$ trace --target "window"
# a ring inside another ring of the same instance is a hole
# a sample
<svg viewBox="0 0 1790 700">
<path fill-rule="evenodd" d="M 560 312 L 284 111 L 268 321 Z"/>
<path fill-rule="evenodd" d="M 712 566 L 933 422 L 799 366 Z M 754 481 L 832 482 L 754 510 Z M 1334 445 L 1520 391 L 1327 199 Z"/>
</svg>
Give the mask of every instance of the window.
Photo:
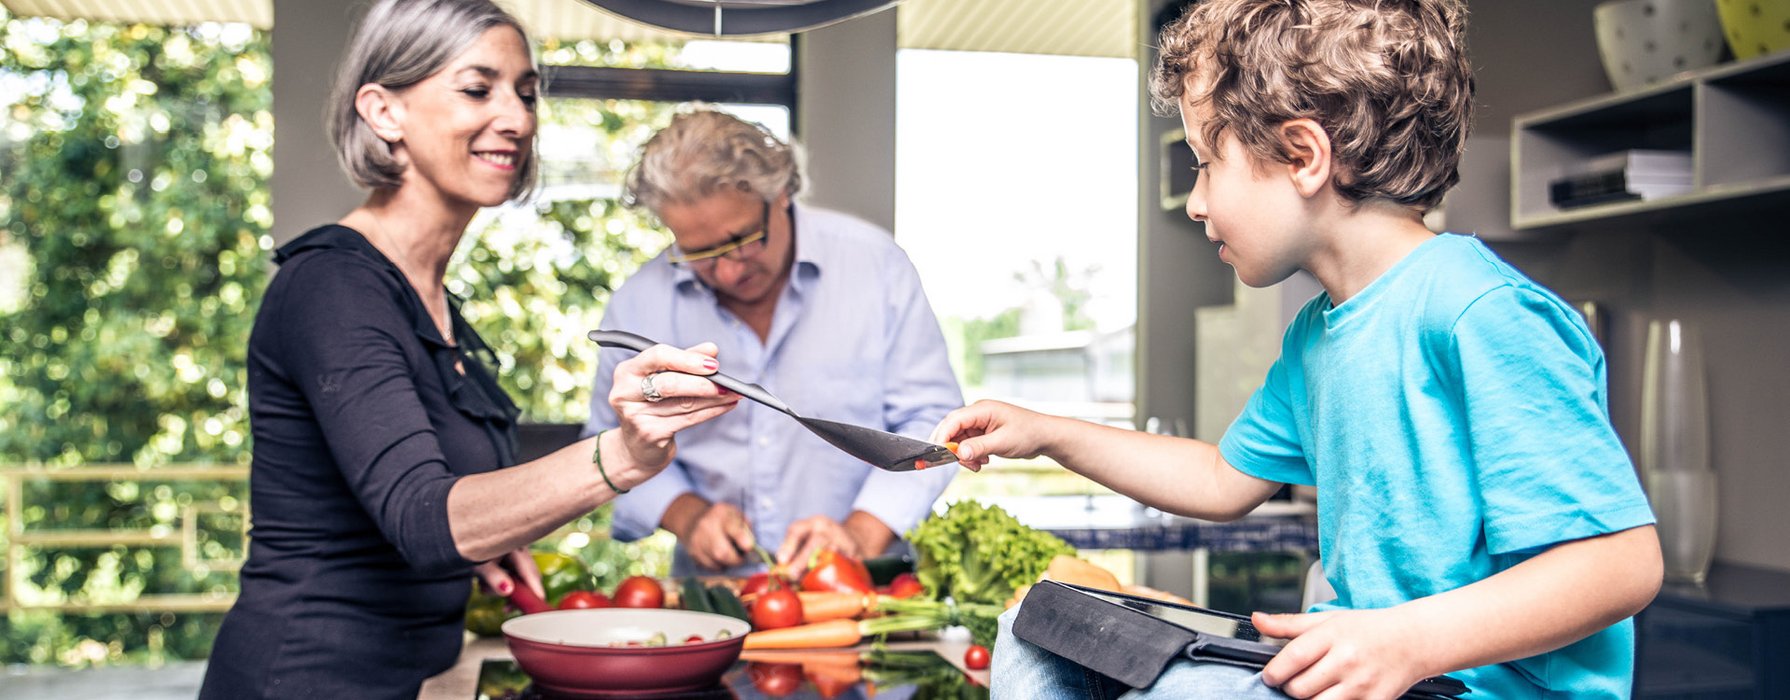
<svg viewBox="0 0 1790 700">
<path fill-rule="evenodd" d="M 589 391 L 596 355 L 583 334 L 599 322 L 610 291 L 670 242 L 670 234 L 648 215 L 623 208 L 619 200 L 622 180 L 644 142 L 688 100 L 700 100 L 766 126 L 781 137 L 789 135 L 792 94 L 790 45 L 784 41 L 560 41 L 548 38 L 537 50 L 547 80 L 539 127 L 541 188 L 533 202 L 482 211 L 470 228 L 478 244 L 462 246 L 450 271 L 449 290 L 464 299 L 467 318 L 491 340 L 502 364 L 501 381 L 525 412 L 524 421 L 582 423 L 588 413 Z"/>
<path fill-rule="evenodd" d="M 898 54 L 897 237 L 916 263 L 947 336 L 967 399 L 1001 398 L 1051 412 L 1129 426 L 1132 418 L 1132 341 L 1136 315 L 1137 119 L 1136 62 L 1130 59 L 1074 57 L 907 49 Z"/>
<path fill-rule="evenodd" d="M 945 333 L 967 399 L 1000 398 L 1043 411 L 1130 427 L 1132 423 L 1137 231 L 1137 66 L 1133 59 L 911 49 L 898 52 L 896 237 L 917 266 Z M 956 479 L 940 502 L 972 498 L 1001 502 L 1002 497 L 1077 494 L 1095 495 L 1111 491 L 1045 460 L 996 462 L 979 477 Z M 1127 581 L 1137 578 L 1135 557 L 1125 549 L 1082 553 Z"/>
<path fill-rule="evenodd" d="M 546 84 L 539 124 L 540 189 L 534 201 L 481 211 L 468 230 L 477 243 L 461 245 L 447 281 L 450 291 L 465 300 L 462 311 L 491 343 L 502 366 L 498 380 L 524 410 L 524 422 L 581 425 L 587 418 L 597 353 L 584 334 L 599 323 L 610 292 L 672 240 L 652 216 L 623 207 L 619 199 L 622 183 L 642 144 L 688 101 L 697 100 L 761 124 L 783 139 L 790 134 L 793 94 L 788 42 L 713 41 L 546 41 L 538 48 Z M 627 546 L 607 539 L 607 507 L 563 528 L 544 545 L 580 559 L 607 585 L 629 572 L 661 574 L 668 569 L 674 541 L 667 532 Z"/>
</svg>

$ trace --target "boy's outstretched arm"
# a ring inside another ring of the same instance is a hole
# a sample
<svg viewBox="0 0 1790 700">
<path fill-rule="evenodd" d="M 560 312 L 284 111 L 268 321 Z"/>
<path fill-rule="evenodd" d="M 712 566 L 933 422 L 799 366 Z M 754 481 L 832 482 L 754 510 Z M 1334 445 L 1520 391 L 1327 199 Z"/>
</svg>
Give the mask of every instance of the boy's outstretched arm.
<svg viewBox="0 0 1790 700">
<path fill-rule="evenodd" d="M 1265 634 L 1293 639 L 1263 670 L 1263 680 L 1295 698 L 1394 698 L 1421 679 L 1453 671 L 1528 657 L 1563 647 L 1639 612 L 1655 598 L 1663 578 L 1660 548 L 1654 528 L 1650 525 L 1559 544 L 1508 570 L 1466 586 L 1386 609 L 1283 615 L 1256 614 L 1254 623 Z"/>
<path fill-rule="evenodd" d="M 1273 495 L 1281 484 L 1248 476 L 1225 461 L 1215 445 L 1197 440 L 1158 435 L 1104 426 L 1079 420 L 1037 413 L 998 401 L 983 400 L 948 414 L 932 434 L 933 443 L 958 442 L 957 454 L 964 466 L 976 471 L 992 457 L 1027 458 L 1045 455 L 1070 469 L 1142 503 L 1171 513 L 1212 520 L 1231 520 L 1245 515 Z"/>
</svg>

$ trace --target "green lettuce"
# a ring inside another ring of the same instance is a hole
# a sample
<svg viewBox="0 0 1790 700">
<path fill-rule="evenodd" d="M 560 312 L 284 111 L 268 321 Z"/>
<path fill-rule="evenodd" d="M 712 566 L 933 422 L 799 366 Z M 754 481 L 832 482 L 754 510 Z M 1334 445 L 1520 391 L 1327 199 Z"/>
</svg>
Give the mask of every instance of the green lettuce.
<svg viewBox="0 0 1790 700">
<path fill-rule="evenodd" d="M 1019 588 L 1036 582 L 1054 557 L 1060 554 L 1074 556 L 1077 550 L 1058 537 L 1023 525 L 998 506 L 986 506 L 974 501 L 961 501 L 951 505 L 943 515 L 932 515 L 906 535 L 918 557 L 916 574 L 927 592 L 934 597 L 949 597 L 961 603 L 1003 605 Z"/>
</svg>

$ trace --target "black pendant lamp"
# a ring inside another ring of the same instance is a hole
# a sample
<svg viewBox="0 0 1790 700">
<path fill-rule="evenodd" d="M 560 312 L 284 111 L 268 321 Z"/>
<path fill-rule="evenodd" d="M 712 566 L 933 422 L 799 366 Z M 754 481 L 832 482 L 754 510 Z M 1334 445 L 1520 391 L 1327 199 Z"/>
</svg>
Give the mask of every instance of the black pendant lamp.
<svg viewBox="0 0 1790 700">
<path fill-rule="evenodd" d="M 896 4 L 900 0 L 584 0 L 602 9 L 639 22 L 674 31 L 717 36 L 737 36 L 796 32 L 816 28 L 885 9 Z"/>
</svg>

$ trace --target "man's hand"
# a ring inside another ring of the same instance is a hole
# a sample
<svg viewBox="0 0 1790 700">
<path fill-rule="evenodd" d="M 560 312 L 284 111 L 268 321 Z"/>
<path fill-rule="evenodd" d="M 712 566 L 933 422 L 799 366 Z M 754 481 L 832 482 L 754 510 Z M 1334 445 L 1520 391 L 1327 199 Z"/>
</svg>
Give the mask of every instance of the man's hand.
<svg viewBox="0 0 1790 700">
<path fill-rule="evenodd" d="M 686 551 L 697 565 L 705 569 L 720 570 L 737 566 L 744 562 L 756 546 L 756 540 L 749 523 L 741 510 L 730 503 L 709 504 L 694 520 L 680 537 Z"/>
<path fill-rule="evenodd" d="M 1292 639 L 1262 670 L 1263 681 L 1294 698 L 1319 698 L 1325 700 L 1398 698 L 1414 684 L 1434 674 L 1426 671 L 1421 649 L 1407 633 L 1418 627 L 1405 620 L 1400 608 L 1276 615 L 1256 612 L 1251 620 L 1263 635 Z"/>
<path fill-rule="evenodd" d="M 820 551 L 831 549 L 855 559 L 862 559 L 882 554 L 895 537 L 895 533 L 874 516 L 862 511 L 854 511 L 843 524 L 820 514 L 792 524 L 778 552 L 777 560 L 796 576 L 801 575 L 814 555 Z"/>
<path fill-rule="evenodd" d="M 862 558 L 859 545 L 840 523 L 824 515 L 816 515 L 793 523 L 788 530 L 777 554 L 777 561 L 794 577 L 799 577 L 805 570 L 814 554 L 820 551 L 830 549 L 855 559 Z"/>
</svg>

